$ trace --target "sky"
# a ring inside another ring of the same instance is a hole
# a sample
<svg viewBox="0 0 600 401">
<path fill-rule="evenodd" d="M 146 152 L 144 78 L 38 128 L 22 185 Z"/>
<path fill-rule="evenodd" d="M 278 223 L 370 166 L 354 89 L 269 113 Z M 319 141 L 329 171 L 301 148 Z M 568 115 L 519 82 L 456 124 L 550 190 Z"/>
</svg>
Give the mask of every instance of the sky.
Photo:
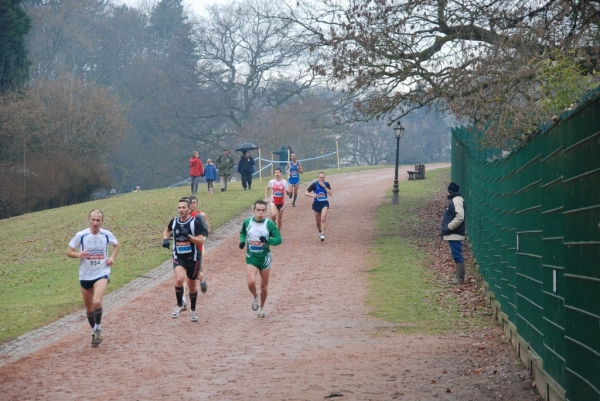
<svg viewBox="0 0 600 401">
<path fill-rule="evenodd" d="M 205 9 L 207 5 L 218 4 L 227 4 L 233 0 L 184 0 L 184 4 L 187 6 L 190 6 L 194 14 L 201 15 L 206 15 Z M 137 6 L 144 0 L 115 0 L 115 3 L 124 3 L 130 6 Z"/>
</svg>

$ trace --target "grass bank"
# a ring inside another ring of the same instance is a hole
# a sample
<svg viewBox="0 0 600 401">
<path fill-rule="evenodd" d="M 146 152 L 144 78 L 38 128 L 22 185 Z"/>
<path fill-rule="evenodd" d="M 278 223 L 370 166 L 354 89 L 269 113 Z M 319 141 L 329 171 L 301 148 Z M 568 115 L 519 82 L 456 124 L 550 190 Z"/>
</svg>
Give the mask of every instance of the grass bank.
<svg viewBox="0 0 600 401">
<path fill-rule="evenodd" d="M 426 252 L 424 245 L 429 241 L 440 240 L 434 236 L 415 237 L 416 227 L 422 224 L 414 210 L 427 204 L 427 197 L 446 186 L 449 181 L 450 168 L 427 171 L 427 180 L 401 182 L 399 187 L 400 205 L 383 205 L 378 209 L 376 234 L 370 253 L 374 268 L 369 271 L 369 289 L 367 301 L 373 315 L 392 324 L 395 331 L 406 333 L 437 333 L 460 330 L 465 327 L 457 325 L 461 318 L 457 300 L 446 286 L 442 287 L 428 266 L 434 262 Z M 490 324 L 486 319 L 475 318 L 468 327 L 482 327 Z M 387 199 L 391 199 L 391 190 Z"/>
<path fill-rule="evenodd" d="M 83 308 L 78 278 L 78 261 L 65 256 L 69 241 L 76 232 L 89 226 L 87 219 L 89 211 L 95 208 L 101 209 L 105 215 L 104 226 L 115 234 L 122 246 L 113 271 L 107 293 L 115 290 L 160 265 L 170 257 L 170 251 L 161 247 L 163 229 L 170 219 L 177 214 L 176 203 L 180 197 L 190 195 L 189 186 L 129 193 L 91 202 L 24 215 L 0 221 L 0 230 L 2 237 L 0 244 L 0 344 Z M 216 229 L 251 206 L 255 200 L 264 197 L 264 191 L 270 177 L 263 177 L 262 183 L 255 177 L 252 191 L 243 191 L 240 182 L 231 182 L 226 192 L 220 192 L 218 184 L 213 195 L 207 194 L 205 186 L 199 186 L 199 208 L 208 214 L 212 230 Z M 329 175 L 378 167 L 353 168 L 324 170 Z M 304 173 L 301 180 L 305 183 L 316 178 L 318 171 Z"/>
</svg>

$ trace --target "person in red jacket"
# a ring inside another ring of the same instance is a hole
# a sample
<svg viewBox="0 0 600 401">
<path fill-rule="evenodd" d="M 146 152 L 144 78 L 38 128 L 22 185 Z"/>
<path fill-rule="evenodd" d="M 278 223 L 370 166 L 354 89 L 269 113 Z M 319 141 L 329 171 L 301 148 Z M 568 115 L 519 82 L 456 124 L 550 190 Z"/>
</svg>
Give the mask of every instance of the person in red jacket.
<svg viewBox="0 0 600 401">
<path fill-rule="evenodd" d="M 191 194 L 197 194 L 198 189 L 198 185 L 200 177 L 204 174 L 204 168 L 203 164 L 201 160 L 198 156 L 198 152 L 194 151 L 190 160 L 190 165 L 191 187 Z"/>
</svg>

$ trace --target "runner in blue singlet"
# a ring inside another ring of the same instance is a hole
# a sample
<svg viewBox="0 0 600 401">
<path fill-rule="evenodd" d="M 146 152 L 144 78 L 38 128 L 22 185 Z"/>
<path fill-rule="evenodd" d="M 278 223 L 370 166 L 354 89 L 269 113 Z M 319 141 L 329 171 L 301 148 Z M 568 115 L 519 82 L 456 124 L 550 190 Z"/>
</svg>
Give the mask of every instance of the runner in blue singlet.
<svg viewBox="0 0 600 401">
<path fill-rule="evenodd" d="M 325 172 L 319 172 L 318 179 L 317 181 L 313 183 L 308 187 L 305 195 L 314 199 L 312 207 L 315 214 L 316 223 L 318 230 L 318 234 L 321 241 L 325 240 L 324 234 L 326 227 L 326 219 L 329 206 L 328 197 L 333 195 L 330 184 L 325 181 Z"/>
<path fill-rule="evenodd" d="M 292 207 L 295 207 L 295 203 L 297 199 L 298 192 L 298 188 L 300 181 L 300 175 L 304 172 L 300 161 L 297 161 L 297 156 L 294 152 L 290 154 L 291 160 L 287 164 L 286 171 L 287 169 L 289 189 L 286 192 L 291 199 L 293 195 Z"/>
</svg>

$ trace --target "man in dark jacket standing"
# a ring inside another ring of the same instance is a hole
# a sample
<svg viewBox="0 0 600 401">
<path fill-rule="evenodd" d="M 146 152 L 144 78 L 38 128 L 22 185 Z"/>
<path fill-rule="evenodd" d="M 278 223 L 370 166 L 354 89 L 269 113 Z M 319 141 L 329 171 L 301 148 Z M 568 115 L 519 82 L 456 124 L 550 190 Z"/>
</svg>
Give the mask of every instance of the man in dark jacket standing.
<svg viewBox="0 0 600 401">
<path fill-rule="evenodd" d="M 252 176 L 254 172 L 254 168 L 255 162 L 253 158 L 249 154 L 247 150 L 244 150 L 241 158 L 238 164 L 238 172 L 241 176 L 242 186 L 245 191 L 247 186 L 249 190 L 251 188 L 252 180 Z"/>
<path fill-rule="evenodd" d="M 462 253 L 462 241 L 464 240 L 466 232 L 465 223 L 465 209 L 464 200 L 461 195 L 459 185 L 453 182 L 451 182 L 447 189 L 450 202 L 446 208 L 443 218 L 441 232 L 443 240 L 448 241 L 452 253 L 452 257 L 456 264 L 456 278 L 449 284 L 456 285 L 464 282 L 465 272 L 464 259 Z"/>
</svg>

